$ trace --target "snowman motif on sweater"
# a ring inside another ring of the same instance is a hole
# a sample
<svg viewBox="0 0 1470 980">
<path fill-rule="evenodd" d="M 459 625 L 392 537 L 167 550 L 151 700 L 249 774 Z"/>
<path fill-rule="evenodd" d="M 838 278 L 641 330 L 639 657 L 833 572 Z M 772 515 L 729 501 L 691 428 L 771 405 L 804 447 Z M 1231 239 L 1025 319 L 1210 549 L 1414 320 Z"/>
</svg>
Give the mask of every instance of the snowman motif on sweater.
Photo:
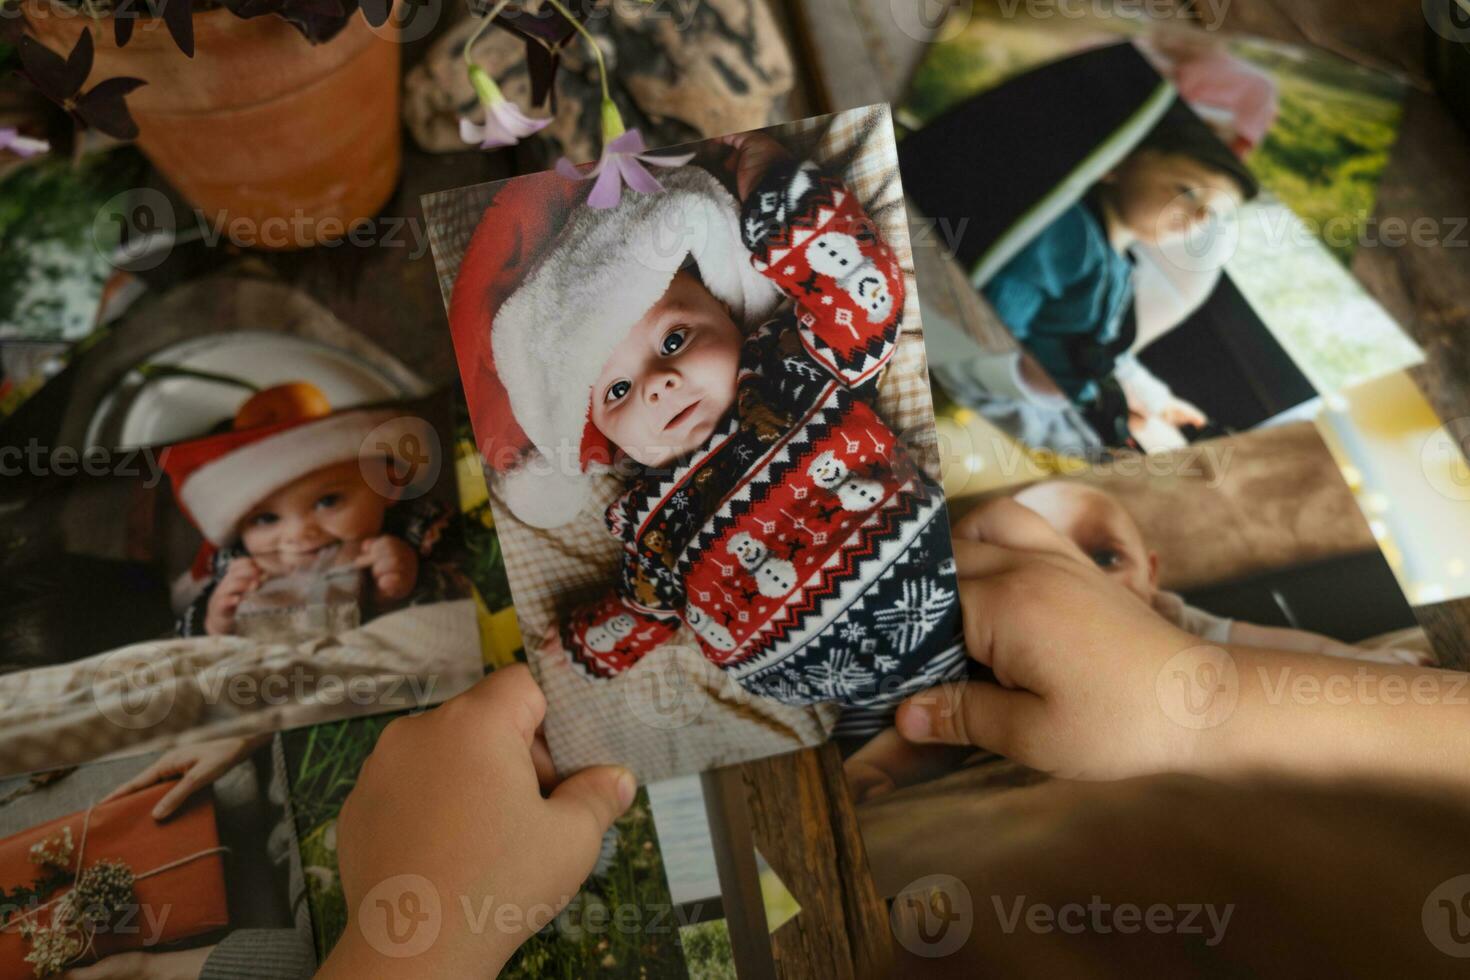
<svg viewBox="0 0 1470 980">
<path fill-rule="evenodd" d="M 773 168 L 746 203 L 742 226 L 753 264 L 789 297 L 790 304 L 746 339 L 741 356 L 736 405 L 702 447 L 664 471 L 642 471 L 607 512 L 608 528 L 626 549 L 620 584 L 602 598 L 579 609 L 561 626 L 562 642 L 573 663 L 594 679 L 616 676 L 688 626 L 705 656 L 750 692 L 795 705 L 831 700 L 848 706 L 883 707 L 964 670 L 949 531 L 941 490 L 910 461 L 897 437 L 872 406 L 879 375 L 896 348 L 905 283 L 893 255 L 845 186 L 810 166 Z"/>
<path fill-rule="evenodd" d="M 821 453 L 810 465 L 808 472 L 817 486 L 835 494 L 842 508 L 849 511 L 866 511 L 872 509 L 883 501 L 883 486 L 881 482 L 857 477 L 832 451 Z"/>
</svg>

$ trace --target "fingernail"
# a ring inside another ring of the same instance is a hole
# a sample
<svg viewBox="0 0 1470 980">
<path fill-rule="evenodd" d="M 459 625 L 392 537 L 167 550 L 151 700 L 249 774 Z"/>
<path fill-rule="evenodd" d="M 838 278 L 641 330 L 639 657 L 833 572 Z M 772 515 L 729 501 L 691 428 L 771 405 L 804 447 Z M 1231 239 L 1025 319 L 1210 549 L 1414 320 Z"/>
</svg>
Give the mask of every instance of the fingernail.
<svg viewBox="0 0 1470 980">
<path fill-rule="evenodd" d="M 624 811 L 630 806 L 637 792 L 637 780 L 631 771 L 624 769 L 619 776 L 617 782 L 617 794 L 620 805 Z"/>
<path fill-rule="evenodd" d="M 932 734 L 933 727 L 930 715 L 926 708 L 917 704 L 906 705 L 899 715 L 897 721 L 900 732 L 904 737 L 910 740 L 921 740 L 929 738 Z"/>
</svg>

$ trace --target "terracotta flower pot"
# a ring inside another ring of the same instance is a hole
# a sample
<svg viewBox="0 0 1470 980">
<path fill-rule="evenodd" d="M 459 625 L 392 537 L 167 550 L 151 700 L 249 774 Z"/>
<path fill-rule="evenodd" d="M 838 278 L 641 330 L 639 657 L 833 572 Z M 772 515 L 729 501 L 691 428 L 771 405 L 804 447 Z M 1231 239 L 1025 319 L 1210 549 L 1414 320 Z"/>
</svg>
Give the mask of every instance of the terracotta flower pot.
<svg viewBox="0 0 1470 980">
<path fill-rule="evenodd" d="M 84 28 L 93 31 L 96 61 L 86 87 L 113 76 L 135 76 L 149 82 L 128 96 L 128 105 L 139 127 L 138 145 L 163 174 L 229 241 L 273 249 L 299 248 L 343 237 L 354 221 L 375 215 L 391 195 L 401 169 L 399 108 L 400 48 L 389 22 L 375 31 L 357 14 L 332 41 L 314 46 L 278 16 L 262 16 L 243 21 L 221 8 L 194 14 L 195 56 L 191 59 L 178 50 L 160 21 L 140 21 L 126 47 L 117 48 L 111 18 L 92 19 L 46 0 L 26 0 L 25 13 L 32 35 L 64 57 Z"/>
</svg>

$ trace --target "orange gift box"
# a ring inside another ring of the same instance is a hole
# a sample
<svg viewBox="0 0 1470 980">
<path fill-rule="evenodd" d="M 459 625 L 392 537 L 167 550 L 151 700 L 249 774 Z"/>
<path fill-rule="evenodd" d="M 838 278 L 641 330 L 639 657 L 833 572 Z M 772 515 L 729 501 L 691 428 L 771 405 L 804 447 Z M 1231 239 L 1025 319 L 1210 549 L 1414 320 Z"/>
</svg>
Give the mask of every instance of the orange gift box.
<svg viewBox="0 0 1470 980">
<path fill-rule="evenodd" d="M 105 859 L 124 862 L 135 874 L 134 897 L 135 906 L 95 931 L 91 951 L 69 966 L 79 966 L 121 951 L 158 948 L 229 925 L 222 858 L 212 798 L 208 793 L 197 794 L 181 809 L 161 824 L 150 815 L 154 805 L 174 784 L 168 781 L 92 807 L 90 820 L 84 810 L 0 839 L 0 887 L 10 893 L 49 876 L 51 869 L 32 861 L 31 847 L 70 828 L 73 872 L 79 855 L 83 870 Z M 0 934 L 0 978 L 33 978 L 33 966 L 24 960 L 33 946 L 20 934 L 19 919 L 35 905 L 7 909 L 11 914 Z M 30 917 L 33 925 L 48 926 L 54 906 L 49 905 Z M 51 902 L 71 889 L 67 884 L 40 898 L 39 903 Z"/>
</svg>

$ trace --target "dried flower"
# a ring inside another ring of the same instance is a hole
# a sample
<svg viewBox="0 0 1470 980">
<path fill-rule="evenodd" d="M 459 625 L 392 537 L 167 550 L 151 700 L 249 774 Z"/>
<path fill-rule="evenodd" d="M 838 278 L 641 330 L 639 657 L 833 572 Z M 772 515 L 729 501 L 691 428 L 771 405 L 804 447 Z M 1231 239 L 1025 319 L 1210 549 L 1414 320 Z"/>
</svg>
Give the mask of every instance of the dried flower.
<svg viewBox="0 0 1470 980">
<path fill-rule="evenodd" d="M 31 948 L 23 960 L 33 966 L 35 976 L 40 980 L 63 972 L 82 950 L 82 940 L 76 929 L 68 925 L 30 927 L 23 933 Z"/>
<path fill-rule="evenodd" d="M 72 867 L 75 856 L 75 849 L 70 826 L 64 826 L 61 831 L 32 845 L 29 850 L 29 856 L 32 863 L 69 871 Z"/>
<path fill-rule="evenodd" d="M 110 922 L 115 915 L 128 909 L 134 902 L 135 873 L 125 863 L 115 860 L 102 860 L 86 869 L 79 875 L 74 889 L 68 896 L 72 901 L 80 920 L 95 926 Z"/>
</svg>

